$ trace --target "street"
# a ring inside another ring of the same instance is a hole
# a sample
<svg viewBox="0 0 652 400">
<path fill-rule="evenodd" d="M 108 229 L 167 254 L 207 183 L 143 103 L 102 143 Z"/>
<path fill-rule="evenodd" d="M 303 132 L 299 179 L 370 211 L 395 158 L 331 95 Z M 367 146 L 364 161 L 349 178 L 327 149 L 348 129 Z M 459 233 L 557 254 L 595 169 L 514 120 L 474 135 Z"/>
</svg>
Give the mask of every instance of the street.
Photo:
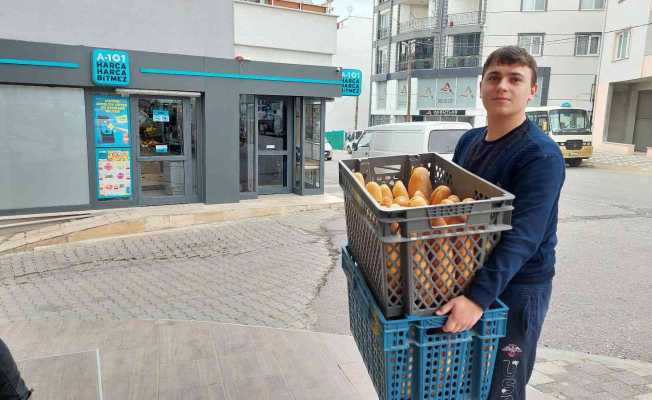
<svg viewBox="0 0 652 400">
<path fill-rule="evenodd" d="M 205 320 L 277 327 L 302 328 L 325 332 L 349 334 L 345 277 L 339 266 L 339 246 L 346 238 L 344 211 L 323 210 L 295 214 L 197 226 L 156 233 L 62 245 L 0 257 L 0 320 L 33 320 L 160 319 Z M 589 165 L 568 169 L 560 206 L 558 258 L 553 297 L 541 344 L 550 347 L 652 362 L 652 321 L 645 316 L 652 307 L 652 271 L 648 268 L 652 253 L 652 187 L 649 174 L 597 168 Z M 326 192 L 338 194 L 337 160 L 349 155 L 336 151 L 334 161 L 326 161 L 325 176 Z"/>
</svg>

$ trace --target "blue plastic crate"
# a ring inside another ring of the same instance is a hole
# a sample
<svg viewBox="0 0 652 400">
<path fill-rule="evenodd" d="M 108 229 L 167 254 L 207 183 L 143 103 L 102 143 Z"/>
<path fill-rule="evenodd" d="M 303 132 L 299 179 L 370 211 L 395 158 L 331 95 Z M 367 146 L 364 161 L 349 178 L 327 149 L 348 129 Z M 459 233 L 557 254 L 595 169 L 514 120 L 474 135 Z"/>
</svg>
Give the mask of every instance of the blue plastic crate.
<svg viewBox="0 0 652 400">
<path fill-rule="evenodd" d="M 484 400 L 488 397 L 499 339 L 505 335 L 507 315 L 507 307 L 499 300 L 483 316 L 473 330 L 455 334 L 441 332 L 447 317 L 418 317 L 410 316 L 396 320 L 385 319 L 367 285 L 362 274 L 347 249 L 342 248 L 342 266 L 347 277 L 351 331 L 380 399 L 387 400 Z"/>
</svg>

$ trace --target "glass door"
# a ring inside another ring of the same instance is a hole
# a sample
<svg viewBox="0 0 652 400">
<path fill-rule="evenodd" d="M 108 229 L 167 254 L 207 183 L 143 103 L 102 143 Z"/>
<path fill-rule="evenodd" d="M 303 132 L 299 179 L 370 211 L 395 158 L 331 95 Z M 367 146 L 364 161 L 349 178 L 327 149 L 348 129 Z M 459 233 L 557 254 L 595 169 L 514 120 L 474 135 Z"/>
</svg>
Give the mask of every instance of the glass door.
<svg viewBox="0 0 652 400">
<path fill-rule="evenodd" d="M 287 98 L 271 96 L 256 97 L 257 162 L 257 194 L 289 193 L 290 189 L 289 180 L 291 164 L 290 141 L 291 112 L 292 108 Z"/>
<path fill-rule="evenodd" d="M 324 137 L 323 133 L 324 117 L 323 111 L 324 105 L 321 99 L 304 98 L 303 118 L 304 122 L 303 148 L 303 194 L 323 194 L 324 169 Z"/>
<path fill-rule="evenodd" d="M 189 99 L 136 97 L 133 109 L 137 111 L 135 118 L 138 135 L 136 154 L 137 154 L 137 174 L 138 200 L 140 204 L 148 205 L 182 203 L 193 201 L 195 197 L 195 187 L 193 183 L 192 170 L 193 150 L 196 155 L 196 139 L 191 136 L 192 126 L 192 108 Z"/>
</svg>

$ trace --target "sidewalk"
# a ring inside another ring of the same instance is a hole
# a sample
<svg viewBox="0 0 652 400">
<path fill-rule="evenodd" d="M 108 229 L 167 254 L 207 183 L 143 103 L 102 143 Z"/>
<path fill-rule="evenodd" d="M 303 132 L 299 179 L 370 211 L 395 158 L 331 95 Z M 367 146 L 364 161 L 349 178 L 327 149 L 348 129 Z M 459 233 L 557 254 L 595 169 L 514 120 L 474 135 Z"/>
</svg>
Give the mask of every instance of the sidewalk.
<svg viewBox="0 0 652 400">
<path fill-rule="evenodd" d="M 343 201 L 341 197 L 329 194 L 310 196 L 301 196 L 288 194 L 263 196 L 253 200 L 244 200 L 238 203 L 220 204 L 187 204 L 124 208 L 116 208 L 108 210 L 91 210 L 81 213 L 59 213 L 50 215 L 50 223 L 47 227 L 26 228 L 21 232 L 3 235 L 2 220 L 12 220 L 38 218 L 44 215 L 35 215 L 0 217 L 0 254 L 28 250 L 38 247 L 137 233 L 160 231 L 188 226 L 276 215 L 283 215 L 297 212 L 331 208 L 343 208 Z M 12 229 L 19 229 L 21 224 L 13 224 Z M 74 221 L 63 216 L 74 217 Z"/>
<path fill-rule="evenodd" d="M 351 336 L 294 330 L 205 322 L 159 320 L 155 321 L 54 321 L 24 322 L 0 325 L 0 334 L 10 347 L 28 385 L 35 389 L 34 400 L 49 399 L 139 399 L 215 399 L 242 400 L 246 399 L 331 400 L 374 400 L 377 395 Z M 554 400 L 529 387 L 528 400 Z"/>
<path fill-rule="evenodd" d="M 583 165 L 596 167 L 597 168 L 613 169 L 632 172 L 652 173 L 652 159 L 641 153 L 638 153 L 630 155 L 624 155 L 600 151 L 595 151 L 591 158 L 584 161 Z"/>
</svg>

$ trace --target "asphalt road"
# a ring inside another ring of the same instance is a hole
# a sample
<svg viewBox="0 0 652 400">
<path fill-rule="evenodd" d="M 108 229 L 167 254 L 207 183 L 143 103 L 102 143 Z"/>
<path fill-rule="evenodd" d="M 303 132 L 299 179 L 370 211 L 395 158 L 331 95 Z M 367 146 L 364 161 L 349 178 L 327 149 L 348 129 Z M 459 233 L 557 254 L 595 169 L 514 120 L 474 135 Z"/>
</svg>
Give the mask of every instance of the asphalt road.
<svg viewBox="0 0 652 400">
<path fill-rule="evenodd" d="M 652 175 L 596 168 L 589 165 L 569 169 L 560 202 L 560 217 L 558 230 L 557 267 L 552 300 L 540 345 L 549 347 L 652 362 L 652 320 L 650 316 L 652 307 Z M 341 294 L 345 288 L 341 270 L 335 268 L 319 296 L 329 301 L 317 300 L 318 314 L 326 316 L 319 319 L 316 329 L 344 333 L 347 329 L 342 309 L 347 305 Z M 332 161 L 327 162 L 325 172 L 326 192 L 339 194 L 336 160 L 349 156 L 339 151 Z M 331 243 L 337 244 L 346 237 L 344 216 L 326 222 L 323 227 L 331 235 Z"/>
</svg>

